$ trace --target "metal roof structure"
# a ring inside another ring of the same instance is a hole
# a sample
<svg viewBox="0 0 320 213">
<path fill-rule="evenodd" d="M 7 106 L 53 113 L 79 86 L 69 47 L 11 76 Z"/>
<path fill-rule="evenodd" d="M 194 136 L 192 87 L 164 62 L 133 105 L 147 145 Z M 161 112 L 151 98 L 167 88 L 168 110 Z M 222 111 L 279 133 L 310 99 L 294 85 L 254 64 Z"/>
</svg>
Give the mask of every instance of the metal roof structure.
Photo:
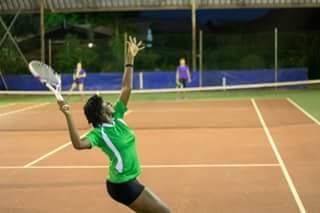
<svg viewBox="0 0 320 213">
<path fill-rule="evenodd" d="M 61 12 L 65 13 L 72 12 L 88 12 L 111 11 L 128 11 L 151 10 L 161 10 L 184 9 L 191 9 L 192 5 L 192 0 L 43 0 L 45 9 L 52 12 Z M 288 8 L 311 7 L 320 7 L 320 0 L 195 0 L 198 9 L 230 8 Z M 40 0 L 0 0 L 0 14 L 14 14 L 21 9 L 21 13 L 39 13 L 40 9 Z"/>
</svg>

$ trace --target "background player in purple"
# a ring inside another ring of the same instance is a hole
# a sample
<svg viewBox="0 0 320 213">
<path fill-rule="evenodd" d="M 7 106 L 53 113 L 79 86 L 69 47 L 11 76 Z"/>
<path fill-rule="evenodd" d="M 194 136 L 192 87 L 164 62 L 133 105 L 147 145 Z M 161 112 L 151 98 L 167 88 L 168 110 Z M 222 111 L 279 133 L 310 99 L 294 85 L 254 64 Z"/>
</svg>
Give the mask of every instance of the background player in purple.
<svg viewBox="0 0 320 213">
<path fill-rule="evenodd" d="M 180 62 L 179 66 L 177 67 L 176 76 L 176 82 L 177 88 L 185 88 L 188 81 L 189 84 L 191 81 L 191 77 L 188 65 L 187 66 L 186 62 L 184 58 L 181 58 L 179 62 Z M 186 97 L 185 96 L 185 94 L 183 91 L 182 93 L 182 98 Z"/>
<path fill-rule="evenodd" d="M 86 76 L 86 72 L 82 67 L 82 66 L 81 62 L 78 62 L 77 65 L 76 69 L 74 70 L 73 79 L 73 83 L 70 89 L 70 91 L 72 91 L 76 89 L 78 86 L 78 88 L 81 93 L 82 101 L 83 99 L 83 95 L 82 93 L 84 89 L 84 80 Z"/>
</svg>

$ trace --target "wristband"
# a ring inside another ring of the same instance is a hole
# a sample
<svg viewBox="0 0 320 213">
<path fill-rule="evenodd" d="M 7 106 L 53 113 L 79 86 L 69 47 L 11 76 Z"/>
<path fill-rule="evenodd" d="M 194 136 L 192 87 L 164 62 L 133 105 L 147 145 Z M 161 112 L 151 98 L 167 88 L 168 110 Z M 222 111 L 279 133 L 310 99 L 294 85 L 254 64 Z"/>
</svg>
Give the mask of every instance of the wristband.
<svg viewBox="0 0 320 213">
<path fill-rule="evenodd" d="M 128 68 L 133 68 L 135 66 L 132 64 L 126 64 L 125 67 Z"/>
</svg>

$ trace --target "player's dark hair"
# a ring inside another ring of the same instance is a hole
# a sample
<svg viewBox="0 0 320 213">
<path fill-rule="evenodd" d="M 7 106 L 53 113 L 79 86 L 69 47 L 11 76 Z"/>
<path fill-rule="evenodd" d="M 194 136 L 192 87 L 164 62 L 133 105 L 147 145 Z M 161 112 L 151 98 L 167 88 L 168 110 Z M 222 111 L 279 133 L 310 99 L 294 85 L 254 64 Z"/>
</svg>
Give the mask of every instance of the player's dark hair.
<svg viewBox="0 0 320 213">
<path fill-rule="evenodd" d="M 93 125 L 93 127 L 97 127 L 102 123 L 101 118 L 102 106 L 103 102 L 103 98 L 97 95 L 94 95 L 90 97 L 84 106 L 84 112 L 88 121 L 88 123 Z"/>
</svg>

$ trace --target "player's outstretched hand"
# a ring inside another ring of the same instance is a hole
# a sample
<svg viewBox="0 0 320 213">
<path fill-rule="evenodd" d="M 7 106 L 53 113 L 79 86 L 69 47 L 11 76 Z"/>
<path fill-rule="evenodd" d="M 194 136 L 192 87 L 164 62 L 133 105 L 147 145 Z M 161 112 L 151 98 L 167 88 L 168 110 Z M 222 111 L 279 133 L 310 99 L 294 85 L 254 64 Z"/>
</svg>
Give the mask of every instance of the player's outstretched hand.
<svg viewBox="0 0 320 213">
<path fill-rule="evenodd" d="M 128 45 L 128 55 L 134 57 L 138 54 L 138 52 L 144 49 L 145 47 L 142 42 L 142 41 L 137 42 L 136 38 L 134 37 L 129 36 L 129 40 L 127 41 Z"/>
<path fill-rule="evenodd" d="M 58 104 L 61 112 L 62 112 L 66 115 L 70 114 L 70 106 L 64 101 L 57 101 Z"/>
</svg>

